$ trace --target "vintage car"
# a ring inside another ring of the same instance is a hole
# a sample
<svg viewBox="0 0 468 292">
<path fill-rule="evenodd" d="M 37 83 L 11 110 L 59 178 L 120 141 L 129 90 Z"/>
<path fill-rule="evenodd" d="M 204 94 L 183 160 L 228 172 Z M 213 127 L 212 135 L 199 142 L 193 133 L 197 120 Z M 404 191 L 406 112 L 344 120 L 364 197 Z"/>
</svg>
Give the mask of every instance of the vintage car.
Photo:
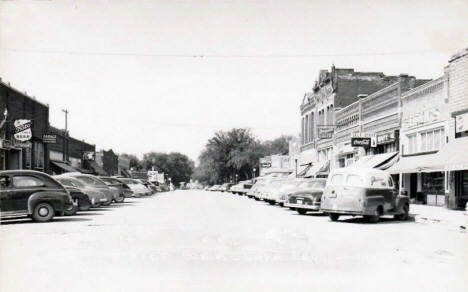
<svg viewBox="0 0 468 292">
<path fill-rule="evenodd" d="M 91 206 L 91 202 L 89 198 L 89 196 L 79 189 L 74 187 L 66 186 L 64 187 L 67 189 L 71 196 L 74 203 L 73 203 L 72 207 L 71 207 L 64 211 L 64 215 L 69 216 L 75 215 L 76 214 L 78 210 L 86 211 L 90 210 Z"/>
<path fill-rule="evenodd" d="M 208 187 L 208 191 L 218 191 L 221 186 L 222 185 L 214 185 L 209 188 Z"/>
<path fill-rule="evenodd" d="M 58 181 L 67 188 L 69 187 L 78 189 L 87 195 L 91 203 L 90 207 L 96 208 L 101 206 L 101 202 L 102 203 L 108 202 L 106 196 L 101 192 L 93 187 L 86 185 L 78 179 L 74 177 L 57 175 L 52 177 Z M 86 211 L 90 209 L 86 206 L 78 206 L 80 211 Z"/>
<path fill-rule="evenodd" d="M 289 200 L 293 193 L 309 188 L 319 188 L 323 189 L 324 188 L 326 183 L 326 179 L 320 178 L 306 178 L 308 179 L 303 179 L 301 183 L 297 186 L 293 188 L 289 188 L 281 191 L 278 198 L 276 199 L 276 203 L 283 207 L 285 203 Z M 295 210 L 295 208 L 293 207 L 289 207 L 290 209 Z"/>
<path fill-rule="evenodd" d="M 279 198 L 283 193 L 289 191 L 287 190 L 293 189 L 297 187 L 306 180 L 302 178 L 290 178 L 288 179 L 283 180 L 285 181 L 281 181 L 279 187 L 270 190 L 264 198 L 264 201 L 268 202 L 271 205 L 275 205 L 279 199 Z"/>
<path fill-rule="evenodd" d="M 284 205 L 286 207 L 292 208 L 298 212 L 299 214 L 304 215 L 309 211 L 319 211 L 323 191 L 326 185 L 326 179 L 313 179 L 308 182 L 304 188 L 290 190 L 292 192 Z"/>
<path fill-rule="evenodd" d="M 396 188 L 392 178 L 389 173 L 381 170 L 362 168 L 343 168 L 332 171 L 329 175 L 326 186 L 323 193 L 320 211 L 328 213 L 331 221 L 337 221 L 341 215 L 364 216 L 371 223 L 378 223 L 380 216 L 387 215 L 394 215 L 395 219 L 402 220 L 407 220 L 410 206 L 409 197 L 400 194 Z"/>
<path fill-rule="evenodd" d="M 251 189 L 254 184 L 251 180 L 245 180 L 247 181 L 242 181 L 237 184 L 230 189 L 231 193 L 240 195 L 241 196 L 245 194 Z"/>
<path fill-rule="evenodd" d="M 144 195 L 148 195 L 152 193 L 152 191 L 151 191 L 137 180 L 129 178 L 121 178 L 119 179 L 123 182 L 134 192 L 133 197 L 139 198 Z"/>
<path fill-rule="evenodd" d="M 107 201 L 101 203 L 102 206 L 107 206 L 111 204 L 115 199 L 119 197 L 118 191 L 116 188 L 107 186 L 107 184 L 99 178 L 93 175 L 78 173 L 64 173 L 60 176 L 67 177 L 75 177 L 85 185 L 101 192 L 106 196 Z"/>
<path fill-rule="evenodd" d="M 223 186 L 222 184 L 218 190 L 222 192 L 229 191 L 229 189 L 235 184 L 231 183 L 224 183 Z"/>
<path fill-rule="evenodd" d="M 114 187 L 118 189 L 119 193 L 119 194 L 118 198 L 113 199 L 116 203 L 120 203 L 124 202 L 125 198 L 131 198 L 133 194 L 133 192 L 129 186 L 122 181 L 117 178 L 109 177 L 101 177 L 102 180 L 110 187 Z"/>
<path fill-rule="evenodd" d="M 11 170 L 9 171 L 0 171 L 0 202 L 1 218 L 5 218 L 21 216 L 27 216 L 38 222 L 46 222 L 51 220 L 57 213 L 62 215 L 73 206 L 73 202 L 69 193 L 64 186 L 47 174 L 41 172 L 28 170 Z"/>
<path fill-rule="evenodd" d="M 154 194 L 158 191 L 156 186 L 148 181 L 143 179 L 134 179 L 144 185 L 151 193 L 147 194 L 150 195 Z"/>
</svg>

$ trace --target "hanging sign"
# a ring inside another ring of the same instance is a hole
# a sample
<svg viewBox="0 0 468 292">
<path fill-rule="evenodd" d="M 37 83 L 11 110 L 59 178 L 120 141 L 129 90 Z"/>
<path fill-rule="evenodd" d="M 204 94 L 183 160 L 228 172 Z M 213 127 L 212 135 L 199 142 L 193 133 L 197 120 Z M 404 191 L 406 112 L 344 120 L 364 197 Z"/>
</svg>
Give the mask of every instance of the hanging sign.
<svg viewBox="0 0 468 292">
<path fill-rule="evenodd" d="M 32 138 L 31 125 L 31 121 L 29 120 L 16 120 L 14 123 L 15 128 L 15 132 L 14 136 L 16 140 L 24 142 L 29 140 Z"/>
<path fill-rule="evenodd" d="M 43 134 L 43 138 L 42 136 L 43 143 L 50 144 L 56 144 L 57 142 L 57 135 L 55 134 Z"/>
<path fill-rule="evenodd" d="M 351 136 L 351 146 L 356 147 L 377 147 L 377 136 L 376 134 L 362 133 L 352 133 Z"/>
<path fill-rule="evenodd" d="M 335 127 L 331 125 L 317 125 L 318 134 L 318 138 L 321 139 L 333 138 L 334 130 Z"/>
<path fill-rule="evenodd" d="M 21 142 L 23 141 L 16 141 L 15 146 L 17 148 L 32 148 L 32 143 L 29 141 Z"/>
</svg>

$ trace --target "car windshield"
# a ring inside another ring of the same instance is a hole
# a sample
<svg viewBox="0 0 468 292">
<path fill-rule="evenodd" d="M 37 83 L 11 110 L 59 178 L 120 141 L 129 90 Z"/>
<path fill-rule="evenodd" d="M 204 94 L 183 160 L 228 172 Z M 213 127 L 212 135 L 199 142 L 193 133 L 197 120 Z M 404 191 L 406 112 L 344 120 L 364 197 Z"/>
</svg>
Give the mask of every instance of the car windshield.
<svg viewBox="0 0 468 292">
<path fill-rule="evenodd" d="M 72 180 L 71 182 L 76 185 L 76 186 L 80 188 L 84 188 L 85 187 L 85 183 L 84 185 L 80 180 L 76 179 L 77 180 Z"/>
</svg>

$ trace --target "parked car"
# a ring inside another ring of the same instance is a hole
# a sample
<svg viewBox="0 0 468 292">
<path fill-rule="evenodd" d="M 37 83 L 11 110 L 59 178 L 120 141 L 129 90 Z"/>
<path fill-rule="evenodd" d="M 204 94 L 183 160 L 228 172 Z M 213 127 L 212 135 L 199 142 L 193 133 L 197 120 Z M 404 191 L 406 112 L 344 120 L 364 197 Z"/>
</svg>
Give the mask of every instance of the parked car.
<svg viewBox="0 0 468 292">
<path fill-rule="evenodd" d="M 108 199 L 106 197 L 104 193 L 93 187 L 85 184 L 77 178 L 69 176 L 63 176 L 60 175 L 56 176 L 52 176 L 59 182 L 66 187 L 71 187 L 76 188 L 85 193 L 88 197 L 91 203 L 90 207 L 96 208 L 101 206 L 101 203 L 105 203 Z M 79 206 L 79 210 L 84 211 L 90 210 L 84 206 L 83 207 Z"/>
<path fill-rule="evenodd" d="M 73 201 L 68 191 L 57 181 L 49 175 L 42 172 L 27 170 L 11 170 L 9 171 L 0 171 L 0 202 L 1 218 L 15 217 L 20 216 L 27 216 L 38 222 L 46 222 L 52 220 L 56 213 L 63 214 L 73 206 Z"/>
<path fill-rule="evenodd" d="M 302 178 L 290 178 L 279 182 L 279 187 L 275 188 L 271 188 L 269 192 L 267 194 L 264 199 L 266 201 L 271 205 L 275 205 L 280 196 L 285 192 L 286 192 L 291 189 L 293 189 L 297 187 L 306 180 Z"/>
<path fill-rule="evenodd" d="M 170 191 L 170 187 L 164 182 L 159 182 L 159 186 L 160 186 L 163 192 L 167 192 Z"/>
<path fill-rule="evenodd" d="M 101 192 L 106 196 L 107 201 L 101 203 L 102 206 L 107 206 L 111 204 L 114 200 L 120 196 L 116 188 L 107 186 L 107 184 L 99 178 L 93 175 L 78 173 L 64 173 L 60 175 L 63 177 L 75 177 L 85 185 Z"/>
<path fill-rule="evenodd" d="M 208 190 L 209 191 L 217 191 L 219 189 L 220 185 L 215 185 L 211 186 Z"/>
<path fill-rule="evenodd" d="M 222 192 L 228 191 L 234 184 L 232 183 L 224 183 L 224 184 L 220 186 L 218 190 Z"/>
<path fill-rule="evenodd" d="M 148 181 L 156 187 L 156 192 L 162 192 L 164 191 L 162 186 L 160 185 L 161 183 L 157 181 Z"/>
<path fill-rule="evenodd" d="M 392 178 L 389 173 L 380 170 L 359 168 L 343 168 L 332 171 L 329 175 L 323 194 L 320 210 L 328 213 L 331 221 L 337 221 L 341 215 L 363 216 L 371 223 L 377 223 L 380 217 L 386 215 L 392 215 L 399 220 L 407 220 L 410 206 L 409 198 L 398 193 Z"/>
<path fill-rule="evenodd" d="M 101 178 L 109 187 L 113 187 L 117 188 L 119 192 L 119 196 L 115 200 L 115 202 L 120 203 L 124 202 L 125 198 L 131 198 L 133 194 L 133 192 L 129 186 L 122 181 L 117 178 L 107 177 L 101 177 Z"/>
<path fill-rule="evenodd" d="M 74 187 L 66 186 L 64 187 L 67 189 L 71 196 L 74 203 L 73 203 L 72 207 L 71 207 L 64 211 L 64 215 L 69 216 L 75 215 L 79 209 L 85 211 L 90 210 L 91 206 L 91 203 L 88 195 L 87 195 L 79 189 Z"/>
<path fill-rule="evenodd" d="M 255 198 L 259 200 L 265 200 L 267 203 L 269 193 L 279 188 L 286 179 L 284 178 L 272 178 L 271 180 L 267 180 L 265 184 L 266 185 L 261 188 L 259 188 L 255 194 Z"/>
<path fill-rule="evenodd" d="M 326 185 L 326 179 L 312 179 L 307 182 L 305 187 L 298 189 L 292 189 L 293 191 L 288 198 L 284 206 L 295 209 L 299 214 L 304 215 L 309 211 L 319 211 L 323 191 Z"/>
<path fill-rule="evenodd" d="M 140 179 L 135 179 L 138 181 L 142 184 L 149 190 L 152 192 L 149 195 L 155 194 L 157 191 L 157 187 L 153 184 L 146 180 Z"/>
<path fill-rule="evenodd" d="M 134 179 L 128 178 L 120 178 L 121 181 L 125 183 L 128 187 L 130 187 L 133 192 L 134 192 L 133 196 L 137 198 L 139 198 L 144 195 L 148 195 L 148 193 L 152 191 L 150 191 L 142 184 L 138 181 Z"/>
</svg>

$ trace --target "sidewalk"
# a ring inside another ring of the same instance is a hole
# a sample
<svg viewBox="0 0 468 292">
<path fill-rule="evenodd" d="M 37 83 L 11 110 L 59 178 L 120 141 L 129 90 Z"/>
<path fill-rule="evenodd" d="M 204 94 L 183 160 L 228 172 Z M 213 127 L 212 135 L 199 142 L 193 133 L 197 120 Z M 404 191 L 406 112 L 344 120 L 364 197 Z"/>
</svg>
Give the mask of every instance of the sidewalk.
<svg viewBox="0 0 468 292">
<path fill-rule="evenodd" d="M 450 210 L 443 207 L 430 206 L 424 205 L 420 205 L 412 204 L 410 207 L 410 215 L 413 215 L 415 218 L 415 222 L 421 224 L 432 224 L 441 223 L 447 226 L 452 230 L 459 231 L 463 233 L 467 232 L 468 226 L 468 211 Z"/>
</svg>

